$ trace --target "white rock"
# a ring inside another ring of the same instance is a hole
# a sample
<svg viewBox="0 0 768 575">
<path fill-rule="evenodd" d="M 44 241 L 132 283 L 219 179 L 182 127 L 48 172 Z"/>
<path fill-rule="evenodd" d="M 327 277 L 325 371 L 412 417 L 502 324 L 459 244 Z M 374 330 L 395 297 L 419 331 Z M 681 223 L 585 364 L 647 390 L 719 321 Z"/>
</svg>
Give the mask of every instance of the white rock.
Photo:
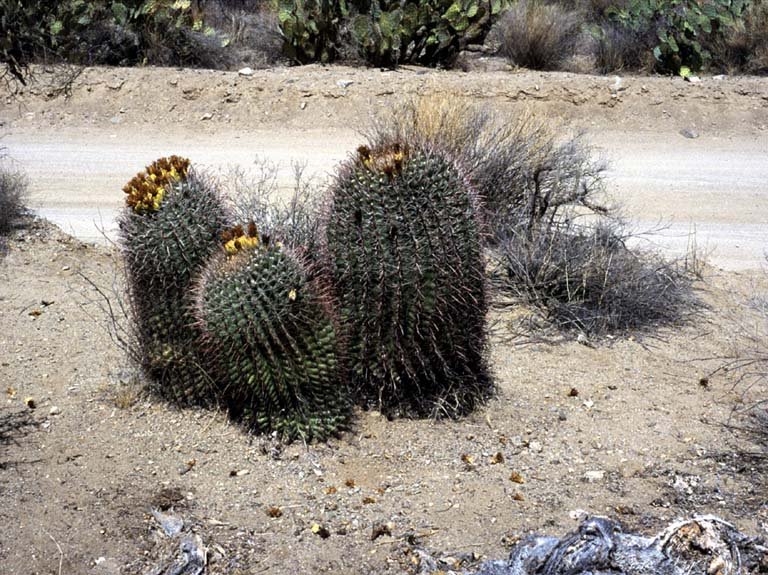
<svg viewBox="0 0 768 575">
<path fill-rule="evenodd" d="M 569 517 L 574 520 L 581 520 L 589 516 L 588 512 L 584 510 L 579 508 L 580 509 L 576 509 L 569 512 Z"/>
<path fill-rule="evenodd" d="M 341 79 L 336 82 L 336 83 L 340 88 L 345 89 L 349 87 L 350 85 L 354 84 L 354 81 L 346 79 Z"/>
<path fill-rule="evenodd" d="M 253 75 L 255 71 L 251 68 L 249 67 L 245 67 L 238 70 L 238 74 L 241 76 L 245 76 L 249 77 Z"/>
<path fill-rule="evenodd" d="M 584 476 L 585 480 L 590 483 L 593 483 L 604 480 L 605 472 L 601 470 L 597 470 L 595 471 L 587 471 Z"/>
<path fill-rule="evenodd" d="M 52 406 L 49 411 L 49 414 L 53 416 L 54 415 L 58 415 L 61 413 L 61 409 L 57 406 Z"/>
</svg>

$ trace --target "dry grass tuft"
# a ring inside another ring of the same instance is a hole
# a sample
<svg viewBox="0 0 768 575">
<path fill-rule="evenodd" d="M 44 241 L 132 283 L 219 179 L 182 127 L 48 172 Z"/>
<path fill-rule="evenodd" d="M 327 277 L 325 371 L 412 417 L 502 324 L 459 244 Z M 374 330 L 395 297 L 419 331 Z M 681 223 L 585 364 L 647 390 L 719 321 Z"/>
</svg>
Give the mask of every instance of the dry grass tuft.
<svg viewBox="0 0 768 575">
<path fill-rule="evenodd" d="M 12 230 L 16 222 L 25 212 L 25 202 L 27 198 L 28 184 L 28 179 L 24 173 L 9 166 L 3 161 L 2 150 L 0 150 L 0 235 L 6 234 Z"/>
<path fill-rule="evenodd" d="M 497 111 L 448 94 L 441 94 L 411 100 L 375 119 L 366 136 L 371 147 L 387 146 L 397 142 L 436 147 L 455 159 L 483 200 L 486 221 L 491 235 L 502 229 L 531 203 L 532 194 L 537 193 L 545 200 L 536 205 L 537 210 L 549 210 L 572 204 L 600 211 L 597 199 L 603 191 L 602 174 L 605 168 L 604 163 L 593 158 L 592 150 L 581 135 L 559 138 L 560 127 L 555 123 L 542 121 L 529 113 L 509 114 Z"/>
<path fill-rule="evenodd" d="M 492 33 L 500 45 L 500 54 L 518 66 L 538 70 L 553 70 L 561 68 L 566 59 L 573 54 L 583 23 L 581 15 L 577 12 L 567 10 L 558 4 L 549 4 L 539 0 L 518 0 L 501 18 Z"/>
<path fill-rule="evenodd" d="M 115 392 L 113 400 L 115 407 L 122 410 L 130 409 L 137 404 L 140 398 L 140 388 L 138 382 L 130 382 L 132 383 L 121 384 Z"/>
</svg>

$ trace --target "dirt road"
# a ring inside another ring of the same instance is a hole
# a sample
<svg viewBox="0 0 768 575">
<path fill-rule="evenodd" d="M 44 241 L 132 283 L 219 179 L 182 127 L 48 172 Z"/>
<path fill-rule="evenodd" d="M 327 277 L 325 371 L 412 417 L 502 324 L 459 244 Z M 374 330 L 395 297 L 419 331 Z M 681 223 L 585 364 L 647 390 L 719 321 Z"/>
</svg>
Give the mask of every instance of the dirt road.
<svg viewBox="0 0 768 575">
<path fill-rule="evenodd" d="M 251 165 L 258 155 L 281 164 L 280 184 L 290 186 L 292 160 L 307 162 L 308 170 L 324 177 L 359 143 L 358 130 L 363 128 L 372 110 L 383 109 L 412 94 L 440 92 L 481 100 L 490 105 L 514 111 L 524 109 L 565 122 L 568 128 L 584 131 L 611 166 L 608 188 L 640 230 L 661 230 L 648 238 L 678 254 L 686 250 L 692 231 L 714 265 L 729 269 L 755 268 L 763 264 L 768 239 L 768 78 L 705 79 L 702 85 L 694 86 L 674 78 L 624 78 L 618 92 L 615 79 L 564 74 L 520 73 L 452 73 L 406 69 L 396 73 L 333 67 L 312 67 L 268 70 L 247 78 L 231 73 L 184 70 L 138 69 L 90 69 L 82 75 L 69 98 L 47 99 L 43 80 L 0 111 L 5 137 L 0 141 L 32 178 L 32 207 L 81 239 L 100 240 L 102 228 L 110 235 L 114 232 L 114 216 L 122 201 L 121 186 L 144 165 L 160 155 L 178 153 L 216 169 Z M 694 131 L 697 138 L 686 138 L 681 131 Z"/>
<path fill-rule="evenodd" d="M 761 265 L 768 242 L 768 139 L 749 136 L 730 139 L 703 137 L 691 140 L 674 133 L 629 134 L 613 131 L 592 132 L 591 139 L 610 163 L 609 188 L 613 196 L 626 205 L 628 215 L 640 230 L 659 230 L 646 237 L 678 254 L 685 251 L 693 231 L 698 245 L 708 252 L 711 263 L 727 269 L 753 268 Z M 216 134 L 214 138 L 166 136 L 161 135 L 124 141 L 105 131 L 86 133 L 15 133 L 3 140 L 32 178 L 32 205 L 43 215 L 82 240 L 100 241 L 102 229 L 113 237 L 115 215 L 122 202 L 121 186 L 141 167 L 160 155 L 179 153 L 218 170 L 231 165 L 247 167 L 259 156 L 281 164 L 280 184 L 290 186 L 292 160 L 306 162 L 310 171 L 326 177 L 338 163 L 358 142 L 354 130 L 312 131 L 265 131 L 243 134 Z"/>
</svg>

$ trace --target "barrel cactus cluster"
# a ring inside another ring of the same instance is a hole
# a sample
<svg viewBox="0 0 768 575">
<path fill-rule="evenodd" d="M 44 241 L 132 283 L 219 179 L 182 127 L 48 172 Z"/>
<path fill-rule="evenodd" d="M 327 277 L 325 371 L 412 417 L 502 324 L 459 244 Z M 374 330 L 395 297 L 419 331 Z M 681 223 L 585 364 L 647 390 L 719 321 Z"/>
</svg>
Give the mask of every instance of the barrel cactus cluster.
<svg viewBox="0 0 768 575">
<path fill-rule="evenodd" d="M 232 415 L 260 433 L 273 433 L 285 439 L 322 440 L 348 427 L 353 403 L 382 410 L 389 415 L 456 417 L 469 411 L 489 395 L 492 385 L 486 362 L 486 297 L 478 200 L 458 167 L 445 156 L 426 148 L 390 143 L 372 148 L 363 147 L 342 166 L 329 192 L 320 233 L 322 249 L 285 242 L 260 221 L 233 227 L 230 211 L 211 180 L 191 167 L 188 160 L 174 156 L 156 161 L 125 185 L 126 206 L 119 221 L 138 356 L 144 372 L 160 395 L 180 404 L 222 402 Z"/>
</svg>

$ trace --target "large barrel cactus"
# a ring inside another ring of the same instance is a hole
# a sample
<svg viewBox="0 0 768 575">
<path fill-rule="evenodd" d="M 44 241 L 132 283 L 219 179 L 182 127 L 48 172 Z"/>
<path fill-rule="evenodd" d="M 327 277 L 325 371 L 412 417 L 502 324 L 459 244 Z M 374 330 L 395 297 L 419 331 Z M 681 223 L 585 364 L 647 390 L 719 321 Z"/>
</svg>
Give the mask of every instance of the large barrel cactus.
<svg viewBox="0 0 768 575">
<path fill-rule="evenodd" d="M 228 219 L 219 197 L 206 179 L 190 171 L 189 160 L 173 156 L 158 160 L 136 176 L 124 187 L 127 205 L 120 218 L 119 227 L 138 348 L 136 352 L 142 367 L 161 395 L 181 403 L 197 403 L 211 398 L 213 387 L 197 345 L 199 333 L 193 323 L 191 283 L 211 255 L 220 248 L 219 237 Z"/>
<path fill-rule="evenodd" d="M 481 237 L 475 197 L 453 163 L 439 153 L 425 149 L 409 149 L 396 144 L 371 150 L 363 146 L 342 168 L 334 185 L 326 226 L 327 263 L 349 341 L 352 385 L 363 400 L 391 414 L 457 416 L 471 409 L 489 393 L 492 385 L 486 365 L 486 299 Z"/>
<path fill-rule="evenodd" d="M 252 223 L 247 231 L 238 226 L 223 236 L 225 250 L 210 261 L 197 286 L 197 313 L 204 340 L 214 359 L 216 377 L 226 388 L 231 410 L 262 432 L 275 432 L 285 439 L 322 439 L 337 432 L 345 426 L 349 416 L 349 401 L 342 383 L 342 373 L 336 329 L 326 305 L 323 291 L 318 287 L 300 258 L 288 249 L 259 235 Z"/>
</svg>

